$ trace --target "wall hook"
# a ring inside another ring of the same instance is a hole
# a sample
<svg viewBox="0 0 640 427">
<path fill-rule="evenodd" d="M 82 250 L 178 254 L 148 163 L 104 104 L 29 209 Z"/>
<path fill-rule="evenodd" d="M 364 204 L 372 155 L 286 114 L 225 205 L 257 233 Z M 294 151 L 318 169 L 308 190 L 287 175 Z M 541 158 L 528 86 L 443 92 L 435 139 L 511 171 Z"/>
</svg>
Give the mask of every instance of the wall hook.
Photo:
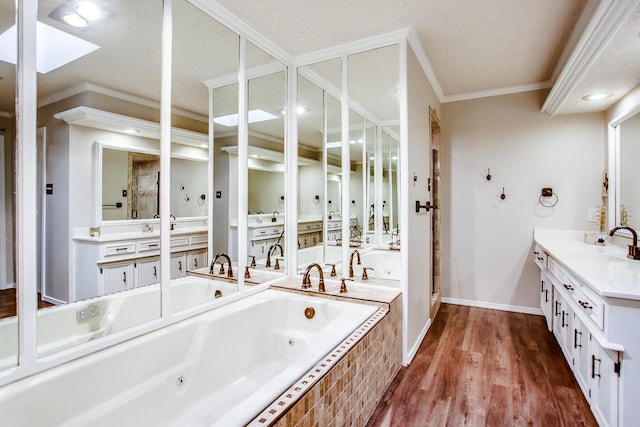
<svg viewBox="0 0 640 427">
<path fill-rule="evenodd" d="M 501 200 L 505 200 L 506 199 L 506 195 L 504 189 L 504 188 L 503 186 L 502 193 L 500 196 Z"/>
<path fill-rule="evenodd" d="M 488 171 L 486 176 L 486 180 L 489 181 L 493 178 L 492 177 L 490 173 L 490 168 L 488 168 Z"/>
</svg>

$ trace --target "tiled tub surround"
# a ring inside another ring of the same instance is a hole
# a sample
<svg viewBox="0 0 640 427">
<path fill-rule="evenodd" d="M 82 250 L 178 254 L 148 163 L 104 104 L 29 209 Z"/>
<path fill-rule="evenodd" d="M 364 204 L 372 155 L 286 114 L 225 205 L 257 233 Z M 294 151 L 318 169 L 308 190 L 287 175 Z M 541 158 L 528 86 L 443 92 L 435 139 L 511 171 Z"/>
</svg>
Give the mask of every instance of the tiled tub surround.
<svg viewBox="0 0 640 427">
<path fill-rule="evenodd" d="M 385 314 L 378 313 L 378 318 L 370 319 L 369 331 L 361 334 L 357 331 L 317 364 L 250 423 L 251 426 L 307 426 L 342 425 L 365 426 L 387 388 L 401 367 L 402 329 L 402 301 L 397 290 L 360 284 L 350 284 L 348 294 L 339 294 L 339 282 L 327 281 L 327 291 L 321 294 L 324 298 L 355 300 L 382 307 Z M 295 292 L 320 294 L 315 290 L 300 290 L 299 281 L 288 279 L 277 285 Z"/>
<path fill-rule="evenodd" d="M 160 314 L 160 285 L 155 284 L 125 292 L 111 294 L 85 301 L 49 307 L 38 310 L 37 317 L 37 347 L 39 356 L 44 356 L 85 343 L 91 340 L 129 328 L 133 326 L 159 318 Z M 227 296 L 238 292 L 235 284 L 193 277 L 171 280 L 171 299 L 172 313 L 216 299 L 216 295 Z M 14 366 L 17 362 L 17 323 L 15 317 L 0 320 L 0 342 L 5 344 L 15 341 L 14 345 L 0 345 L 0 368 Z"/>
<path fill-rule="evenodd" d="M 17 427 L 38 425 L 93 426 L 135 425 L 178 426 L 191 425 L 224 426 L 244 425 L 321 360 L 379 310 L 376 306 L 323 299 L 274 290 L 265 290 L 171 326 L 131 340 L 67 364 L 11 384 L 0 389 L 0 418 L 4 424 Z M 314 307 L 315 315 L 309 320 L 305 315 L 306 307 Z M 33 401 L 45 406 L 34 412 Z"/>
</svg>

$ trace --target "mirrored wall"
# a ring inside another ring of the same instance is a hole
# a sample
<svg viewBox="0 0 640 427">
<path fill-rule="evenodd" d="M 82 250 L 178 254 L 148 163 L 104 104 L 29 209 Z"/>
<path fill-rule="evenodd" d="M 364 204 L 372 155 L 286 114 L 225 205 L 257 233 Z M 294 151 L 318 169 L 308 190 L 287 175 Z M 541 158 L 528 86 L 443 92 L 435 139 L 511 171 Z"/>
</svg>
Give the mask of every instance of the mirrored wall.
<svg viewBox="0 0 640 427">
<path fill-rule="evenodd" d="M 618 184 L 619 200 L 617 206 L 617 217 L 616 222 L 618 225 L 630 227 L 637 231 L 640 230 L 640 182 L 637 176 L 637 162 L 640 157 L 640 113 L 636 113 L 618 125 L 618 139 L 619 179 Z"/>
</svg>

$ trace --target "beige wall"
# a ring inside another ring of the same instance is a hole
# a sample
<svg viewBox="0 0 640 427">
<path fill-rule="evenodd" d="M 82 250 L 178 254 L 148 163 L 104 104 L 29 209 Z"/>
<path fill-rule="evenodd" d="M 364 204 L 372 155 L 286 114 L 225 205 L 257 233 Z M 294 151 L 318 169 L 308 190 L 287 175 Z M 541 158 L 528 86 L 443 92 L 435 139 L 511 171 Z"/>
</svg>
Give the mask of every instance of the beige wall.
<svg viewBox="0 0 640 427">
<path fill-rule="evenodd" d="M 441 205 L 443 222 L 442 285 L 443 297 L 491 306 L 534 311 L 539 307 L 538 296 L 539 272 L 531 258 L 533 228 L 596 230 L 597 224 L 587 223 L 587 209 L 601 205 L 601 179 L 605 164 L 605 131 L 604 112 L 550 117 L 540 112 L 546 91 L 530 92 L 443 104 L 443 201 Z M 542 187 L 552 187 L 560 199 L 554 209 L 539 207 L 538 198 Z M 493 178 L 490 182 L 485 179 L 489 167 Z M 504 202 L 499 197 L 503 187 L 506 195 Z"/>
<path fill-rule="evenodd" d="M 431 242 L 430 238 L 431 214 L 423 210 L 419 213 L 415 213 L 415 201 L 419 200 L 424 204 L 430 197 L 427 187 L 430 174 L 430 141 L 429 106 L 440 110 L 440 104 L 415 55 L 409 47 L 407 60 L 408 92 L 408 146 L 405 151 L 401 150 L 401 157 L 406 155 L 406 162 L 402 163 L 409 169 L 401 172 L 401 182 L 407 189 L 401 189 L 402 194 L 408 196 L 400 201 L 404 206 L 406 214 L 400 221 L 400 228 L 408 230 L 408 236 L 402 240 L 403 252 L 406 256 L 408 278 L 405 299 L 406 329 L 405 355 L 412 357 L 420 343 L 429 323 L 430 313 Z M 413 177 L 415 172 L 417 179 L 414 184 Z M 407 218 L 406 224 L 403 218 Z"/>
</svg>

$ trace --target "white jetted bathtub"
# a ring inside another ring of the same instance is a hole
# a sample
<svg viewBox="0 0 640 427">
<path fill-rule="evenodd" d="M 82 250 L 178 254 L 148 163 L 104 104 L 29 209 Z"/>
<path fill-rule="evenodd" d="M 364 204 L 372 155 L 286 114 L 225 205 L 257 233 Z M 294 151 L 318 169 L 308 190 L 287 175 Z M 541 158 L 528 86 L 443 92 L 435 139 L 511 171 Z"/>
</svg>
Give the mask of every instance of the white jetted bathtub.
<svg viewBox="0 0 640 427">
<path fill-rule="evenodd" d="M 382 250 L 374 250 L 367 252 L 359 251 L 361 258 L 361 265 L 357 265 L 357 256 L 353 256 L 353 263 L 354 279 L 361 279 L 364 266 L 373 270 L 367 270 L 367 274 L 370 279 L 384 279 L 388 283 L 394 283 L 387 281 L 392 280 L 401 281 L 401 255 L 400 251 Z M 354 251 L 350 249 L 350 254 Z"/>
<path fill-rule="evenodd" d="M 273 290 L 266 290 L 168 327 L 6 386 L 0 390 L 0 419 L 4 426 L 21 427 L 45 425 L 106 427 L 119 426 L 228 426 L 243 425 L 250 421 L 320 360 L 328 354 L 377 310 L 374 306 L 325 299 Z M 310 319 L 304 314 L 312 307 L 315 314 Z"/>
<path fill-rule="evenodd" d="M 297 263 L 299 269 L 305 269 L 310 263 L 315 263 L 323 259 L 323 245 L 318 245 L 298 250 L 298 259 Z M 329 245 L 326 248 L 326 262 L 332 262 L 339 261 L 342 254 L 342 250 L 341 246 Z"/>
<path fill-rule="evenodd" d="M 37 319 L 37 346 L 39 355 L 43 356 L 84 343 L 90 340 L 159 318 L 160 312 L 160 296 L 159 285 L 155 284 L 133 290 L 111 294 L 85 301 L 81 301 L 38 310 Z M 171 281 L 171 301 L 172 311 L 176 312 L 211 300 L 237 292 L 237 284 L 194 277 L 185 277 Z M 17 362 L 17 328 L 16 317 L 0 320 L 0 368 L 15 366 Z"/>
</svg>

